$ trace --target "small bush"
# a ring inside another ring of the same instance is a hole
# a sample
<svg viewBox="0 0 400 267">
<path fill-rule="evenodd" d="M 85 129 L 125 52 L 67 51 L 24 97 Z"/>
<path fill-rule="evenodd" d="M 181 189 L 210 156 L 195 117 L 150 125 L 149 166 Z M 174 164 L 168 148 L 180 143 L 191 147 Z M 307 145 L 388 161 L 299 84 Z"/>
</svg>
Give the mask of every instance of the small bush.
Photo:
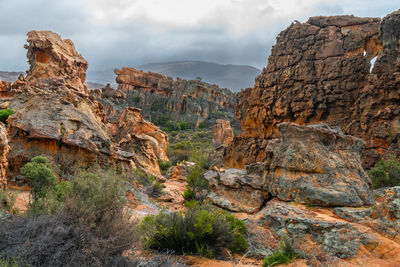
<svg viewBox="0 0 400 267">
<path fill-rule="evenodd" d="M 185 201 L 185 204 L 190 201 L 196 201 L 196 196 L 193 190 L 188 186 L 185 188 L 187 188 L 182 195 Z"/>
<path fill-rule="evenodd" d="M 204 171 L 202 167 L 196 164 L 192 167 L 191 168 L 187 177 L 187 181 L 189 185 L 189 186 L 185 192 L 184 191 L 183 197 L 187 200 L 191 200 L 195 199 L 198 200 L 202 200 L 202 194 L 201 194 L 203 190 L 208 190 L 209 188 L 208 182 L 204 177 Z"/>
<path fill-rule="evenodd" d="M 162 184 L 158 182 L 154 182 L 149 186 L 146 187 L 146 194 L 151 197 L 157 197 L 161 196 L 163 192 L 163 188 Z"/>
<path fill-rule="evenodd" d="M 292 244 L 292 242 L 288 237 L 284 237 L 283 241 L 281 243 L 281 249 L 276 251 L 272 254 L 264 259 L 263 266 L 265 267 L 274 266 L 282 264 L 288 264 L 292 262 L 294 258 L 299 258 L 301 257 L 299 253 L 295 250 Z"/>
<path fill-rule="evenodd" d="M 374 167 L 367 172 L 372 181 L 374 188 L 387 187 L 391 187 L 395 186 L 400 185 L 400 163 L 398 159 L 394 158 L 389 160 L 380 160 L 376 163 Z"/>
<path fill-rule="evenodd" d="M 244 223 L 223 211 L 215 209 L 205 206 L 194 205 L 188 209 L 186 213 L 168 212 L 163 211 L 159 214 L 145 217 L 139 228 L 143 235 L 143 242 L 147 248 L 161 251 L 164 250 L 171 250 L 179 254 L 184 254 L 188 253 L 208 257 L 213 257 L 220 254 L 223 248 L 227 248 L 234 252 L 244 252 L 247 248 L 247 244 L 243 236 L 246 231 Z"/>
<path fill-rule="evenodd" d="M 163 161 L 162 159 L 158 159 L 158 163 L 161 170 L 164 171 L 168 170 L 172 165 L 173 164 L 169 161 Z"/>
<path fill-rule="evenodd" d="M 6 123 L 7 118 L 11 115 L 15 113 L 14 112 L 12 109 L 2 109 L 4 110 L 0 110 L 0 121 L 4 123 Z"/>
<path fill-rule="evenodd" d="M 31 162 L 27 163 L 24 167 L 21 168 L 21 173 L 28 179 L 32 186 L 31 190 L 34 200 L 36 200 L 40 198 L 44 198 L 49 191 L 54 189 L 58 181 L 58 180 L 51 168 L 48 162 L 47 158 L 41 156 L 37 156 L 32 158 Z"/>
</svg>

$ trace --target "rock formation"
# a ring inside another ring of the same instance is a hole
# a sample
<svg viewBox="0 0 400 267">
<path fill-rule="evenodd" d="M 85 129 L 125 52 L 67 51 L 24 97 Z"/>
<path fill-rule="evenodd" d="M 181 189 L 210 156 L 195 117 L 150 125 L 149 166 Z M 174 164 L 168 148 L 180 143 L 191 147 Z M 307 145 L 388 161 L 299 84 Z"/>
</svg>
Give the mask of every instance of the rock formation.
<svg viewBox="0 0 400 267">
<path fill-rule="evenodd" d="M 337 130 L 333 130 L 326 125 L 318 125 L 302 126 L 292 123 L 282 123 L 277 126 L 282 137 L 269 141 L 264 152 L 266 157 L 265 161 L 248 165 L 246 170 L 228 169 L 223 172 L 209 171 L 204 175 L 212 189 L 209 197 L 214 204 L 233 211 L 252 213 L 260 209 L 265 202 L 272 197 L 276 197 L 281 200 L 321 206 L 360 206 L 373 204 L 374 200 L 371 189 L 371 182 L 361 165 L 361 153 L 364 142 L 360 139 L 350 136 L 344 135 Z"/>
<path fill-rule="evenodd" d="M 117 152 L 124 151 L 124 156 L 127 157 L 128 150 L 132 155 L 132 159 L 135 163 L 135 165 L 152 173 L 159 173 L 157 160 L 160 159 L 164 161 L 168 160 L 167 153 L 168 138 L 167 134 L 162 131 L 152 123 L 144 120 L 140 114 L 141 110 L 136 108 L 125 108 L 119 115 L 116 121 L 108 125 L 111 136 L 116 145 Z"/>
<path fill-rule="evenodd" d="M 242 125 L 243 134 L 236 139 L 227 151 L 227 163 L 232 166 L 244 168 L 245 164 L 263 160 L 264 139 L 276 137 L 276 125 L 284 121 L 294 122 L 300 124 L 314 124 L 322 121 L 333 126 L 338 126 L 347 134 L 353 135 L 366 141 L 364 160 L 365 166 L 369 167 L 385 153 L 396 153 L 399 157 L 400 115 L 399 101 L 400 97 L 399 75 L 400 57 L 400 31 L 398 26 L 400 22 L 400 12 L 394 12 L 383 19 L 375 18 L 360 18 L 352 16 L 318 17 L 311 18 L 305 23 L 294 23 L 278 35 L 277 42 L 272 49 L 267 66 L 256 80 L 255 86 L 240 93 L 236 113 Z"/>
<path fill-rule="evenodd" d="M 213 135 L 213 141 L 216 146 L 225 145 L 225 146 L 229 144 L 233 141 L 234 135 L 229 121 L 225 120 L 218 119 L 212 129 Z"/>
<path fill-rule="evenodd" d="M 203 122 L 213 126 L 216 119 L 228 117 L 233 122 L 237 122 L 234 118 L 234 107 L 236 103 L 235 94 L 227 89 L 220 88 L 216 85 L 212 85 L 196 80 L 192 80 L 188 81 L 180 79 L 174 80 L 161 74 L 149 72 L 145 72 L 131 68 L 124 68 L 115 70 L 118 89 L 114 90 L 108 86 L 102 89 L 101 93 L 97 91 L 92 92 L 106 108 L 109 118 L 113 118 L 117 112 L 128 106 L 139 107 L 142 111 L 144 117 L 151 118 L 163 116 L 167 116 L 173 120 L 189 122 L 197 127 Z"/>
<path fill-rule="evenodd" d="M 82 56 L 77 53 L 72 42 L 68 40 L 64 40 L 57 34 L 47 31 L 33 31 L 28 33 L 27 55 L 30 67 L 25 78 L 22 74 L 7 92 L 2 93 L 1 101 L 8 101 L 10 106 L 15 112 L 8 120 L 11 151 L 9 155 L 9 166 L 11 176 L 16 176 L 22 166 L 34 156 L 41 155 L 48 157 L 53 163 L 61 164 L 63 171 L 70 172 L 80 166 L 87 166 L 98 164 L 103 167 L 117 167 L 121 170 L 129 170 L 136 167 L 143 167 L 147 171 L 156 175 L 160 174 L 157 162 L 158 157 L 165 159 L 165 149 L 167 140 L 164 133 L 150 123 L 143 121 L 142 117 L 135 111 L 133 116 L 127 116 L 129 110 L 122 114 L 120 120 L 111 125 L 106 126 L 107 121 L 103 106 L 89 93 L 84 83 L 86 75 L 87 63 Z M 123 125 L 129 127 L 128 132 L 109 131 Z M 137 158 L 144 153 L 151 154 L 151 156 Z M 133 125 L 147 126 L 147 128 L 133 127 Z M 161 144 L 156 145 L 159 140 Z"/>
<path fill-rule="evenodd" d="M 8 161 L 7 156 L 10 149 L 9 145 L 8 144 L 8 136 L 7 131 L 5 126 L 1 121 L 0 123 L 0 189 L 6 185 L 7 183 L 7 173 Z"/>
</svg>

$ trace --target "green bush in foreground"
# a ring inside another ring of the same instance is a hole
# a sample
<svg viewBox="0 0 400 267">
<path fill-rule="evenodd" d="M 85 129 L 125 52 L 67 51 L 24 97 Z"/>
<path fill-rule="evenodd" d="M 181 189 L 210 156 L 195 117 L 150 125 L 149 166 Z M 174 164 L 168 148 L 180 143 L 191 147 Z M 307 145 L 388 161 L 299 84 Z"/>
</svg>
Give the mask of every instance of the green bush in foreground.
<svg viewBox="0 0 400 267">
<path fill-rule="evenodd" d="M 292 244 L 292 242 L 288 237 L 284 237 L 283 241 L 281 243 L 281 249 L 276 251 L 272 254 L 264 259 L 263 266 L 265 267 L 274 266 L 282 264 L 288 264 L 292 262 L 294 258 L 300 258 L 301 256 L 294 248 Z"/>
<path fill-rule="evenodd" d="M 394 158 L 388 160 L 380 160 L 376 163 L 374 167 L 367 172 L 372 181 L 374 188 L 386 187 L 390 187 L 400 185 L 400 163 L 398 159 Z"/>
<path fill-rule="evenodd" d="M 41 156 L 37 156 L 32 158 L 31 162 L 27 163 L 24 167 L 21 168 L 21 173 L 26 176 L 26 177 L 30 182 L 32 186 L 31 190 L 34 200 L 38 200 L 40 198 L 44 198 L 48 192 L 54 189 L 58 182 L 58 180 L 50 166 L 48 162 L 47 158 Z"/>
<path fill-rule="evenodd" d="M 15 193 L 8 190 L 0 190 L 0 209 L 2 209 L 8 212 L 13 213 L 13 207 L 15 203 L 16 199 L 16 195 Z"/>
<path fill-rule="evenodd" d="M 223 248 L 227 248 L 234 252 L 244 252 L 247 248 L 247 244 L 244 236 L 246 229 L 244 222 L 239 220 L 223 211 L 214 209 L 207 206 L 193 205 L 185 213 L 179 212 L 168 212 L 164 211 L 157 215 L 146 216 L 140 225 L 139 230 L 143 236 L 143 242 L 148 249 L 163 250 L 171 250 L 178 254 L 193 254 L 206 257 L 213 257 L 219 254 Z"/>
<path fill-rule="evenodd" d="M 4 123 L 6 123 L 7 118 L 11 115 L 15 113 L 14 112 L 12 109 L 2 109 L 4 110 L 0 110 L 0 121 Z"/>
</svg>

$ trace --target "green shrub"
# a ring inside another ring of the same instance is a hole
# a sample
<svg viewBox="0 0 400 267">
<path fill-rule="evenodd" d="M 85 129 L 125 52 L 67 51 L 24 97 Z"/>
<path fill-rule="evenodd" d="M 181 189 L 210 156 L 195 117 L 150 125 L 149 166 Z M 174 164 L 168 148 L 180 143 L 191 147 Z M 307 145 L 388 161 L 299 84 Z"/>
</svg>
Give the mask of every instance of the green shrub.
<svg viewBox="0 0 400 267">
<path fill-rule="evenodd" d="M 53 190 L 58 182 L 58 180 L 51 168 L 48 162 L 47 158 L 41 156 L 37 156 L 32 158 L 31 162 L 27 163 L 24 167 L 21 168 L 21 173 L 26 176 L 26 177 L 32 185 L 31 192 L 33 196 L 34 200 L 36 200 L 39 198 L 44 198 L 49 191 Z"/>
<path fill-rule="evenodd" d="M 267 256 L 264 260 L 263 265 L 264 267 L 280 265 L 281 264 L 288 264 L 292 262 L 294 258 L 300 258 L 301 256 L 294 248 L 292 244 L 292 242 L 288 237 L 284 237 L 283 241 L 281 243 L 281 249 L 274 252 L 269 256 Z"/>
<path fill-rule="evenodd" d="M 150 196 L 151 197 L 158 197 L 162 195 L 163 191 L 163 185 L 161 183 L 157 182 L 153 182 L 153 183 L 145 188 L 146 192 L 146 194 Z"/>
<path fill-rule="evenodd" d="M 204 121 L 200 123 L 199 123 L 198 127 L 199 129 L 203 129 L 206 128 L 206 122 Z"/>
<path fill-rule="evenodd" d="M 15 113 L 14 112 L 12 109 L 2 109 L 4 110 L 0 110 L 0 121 L 4 123 L 6 123 L 7 118 L 11 115 Z"/>
<path fill-rule="evenodd" d="M 192 199 L 201 200 L 201 198 L 200 194 L 203 190 L 207 190 L 209 189 L 208 182 L 204 177 L 204 171 L 202 167 L 197 164 L 190 168 L 190 169 L 189 173 L 187 177 L 187 181 L 189 185 L 191 191 L 192 191 L 188 196 L 192 195 L 195 197 L 193 198 L 189 198 L 190 201 Z M 187 192 L 188 190 L 184 191 Z M 184 197 L 186 200 L 185 196 Z"/>
<path fill-rule="evenodd" d="M 19 261 L 11 259 L 4 258 L 0 258 L 0 267 L 15 267 L 22 266 Z"/>
<path fill-rule="evenodd" d="M 374 167 L 367 172 L 372 181 L 374 188 L 386 187 L 391 187 L 395 186 L 400 185 L 400 163 L 398 159 L 394 158 L 388 160 L 380 160 L 376 163 Z"/>
<path fill-rule="evenodd" d="M 182 195 L 185 201 L 185 205 L 188 202 L 193 201 L 197 201 L 196 198 L 196 196 L 193 190 L 188 186 L 185 188 L 187 188 Z"/>
<path fill-rule="evenodd" d="M 163 211 L 157 215 L 146 216 L 141 224 L 139 228 L 143 236 L 143 241 L 146 248 L 158 250 L 171 250 L 179 254 L 189 253 L 209 257 L 218 256 L 223 248 L 227 248 L 234 252 L 244 252 L 247 248 L 247 244 L 243 236 L 246 231 L 244 223 L 223 211 L 214 209 L 210 207 L 194 205 L 184 213 L 180 212 L 169 212 Z"/>
<path fill-rule="evenodd" d="M 161 170 L 164 171 L 168 170 L 172 165 L 173 164 L 169 161 L 163 161 L 162 159 L 158 159 L 158 163 Z"/>
</svg>

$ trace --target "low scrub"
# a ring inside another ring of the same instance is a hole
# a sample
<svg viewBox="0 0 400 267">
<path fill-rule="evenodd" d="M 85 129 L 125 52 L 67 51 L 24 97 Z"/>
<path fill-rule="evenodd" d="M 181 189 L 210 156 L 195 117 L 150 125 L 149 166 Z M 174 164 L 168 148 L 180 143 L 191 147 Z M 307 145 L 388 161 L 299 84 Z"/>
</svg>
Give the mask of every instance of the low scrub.
<svg viewBox="0 0 400 267">
<path fill-rule="evenodd" d="M 123 252 L 132 247 L 136 240 L 134 234 L 135 226 L 124 209 L 126 201 L 125 192 L 119 178 L 112 172 L 94 171 L 96 172 L 81 172 L 68 182 L 59 183 L 44 194 L 37 194 L 37 198 L 28 209 L 36 209 L 28 213 L 28 216 L 0 221 L 0 259 L 11 262 L 15 259 L 23 259 L 24 265 L 31 266 L 114 266 L 115 260 L 121 260 Z M 53 209 L 48 208 L 58 206 Z"/>
<path fill-rule="evenodd" d="M 137 181 L 144 186 L 144 187 L 146 194 L 152 197 L 159 197 L 163 192 L 163 188 L 162 184 L 156 181 L 156 177 L 155 176 L 146 174 L 145 172 L 139 169 L 134 170 L 134 175 Z"/>
<path fill-rule="evenodd" d="M 376 163 L 374 167 L 367 172 L 372 181 L 374 188 L 391 187 L 400 185 L 400 163 L 398 159 L 394 158 L 388 160 L 380 160 Z"/>
<path fill-rule="evenodd" d="M 224 248 L 228 248 L 233 252 L 244 252 L 247 248 L 247 244 L 244 238 L 246 230 L 244 222 L 225 212 L 206 206 L 194 205 L 185 212 L 169 212 L 163 211 L 159 214 L 145 217 L 138 229 L 143 236 L 143 242 L 146 248 L 161 251 L 169 250 L 179 254 L 193 254 L 210 258 L 212 257 L 219 256 Z"/>
<path fill-rule="evenodd" d="M 0 209 L 10 213 L 17 213 L 17 210 L 13 210 L 15 209 L 13 208 L 16 200 L 16 196 L 14 192 L 5 189 L 3 190 L 0 189 Z"/>
<path fill-rule="evenodd" d="M 281 249 L 274 252 L 269 256 L 264 259 L 263 266 L 266 267 L 279 265 L 284 264 L 288 264 L 292 262 L 295 258 L 300 258 L 301 256 L 296 250 L 293 246 L 292 241 L 292 240 L 287 237 L 284 237 L 283 241 L 281 243 Z"/>
<path fill-rule="evenodd" d="M 162 172 L 163 171 L 167 171 L 172 165 L 172 163 L 171 162 L 167 160 L 168 161 L 164 161 L 160 159 L 158 159 L 158 164 Z"/>
</svg>

